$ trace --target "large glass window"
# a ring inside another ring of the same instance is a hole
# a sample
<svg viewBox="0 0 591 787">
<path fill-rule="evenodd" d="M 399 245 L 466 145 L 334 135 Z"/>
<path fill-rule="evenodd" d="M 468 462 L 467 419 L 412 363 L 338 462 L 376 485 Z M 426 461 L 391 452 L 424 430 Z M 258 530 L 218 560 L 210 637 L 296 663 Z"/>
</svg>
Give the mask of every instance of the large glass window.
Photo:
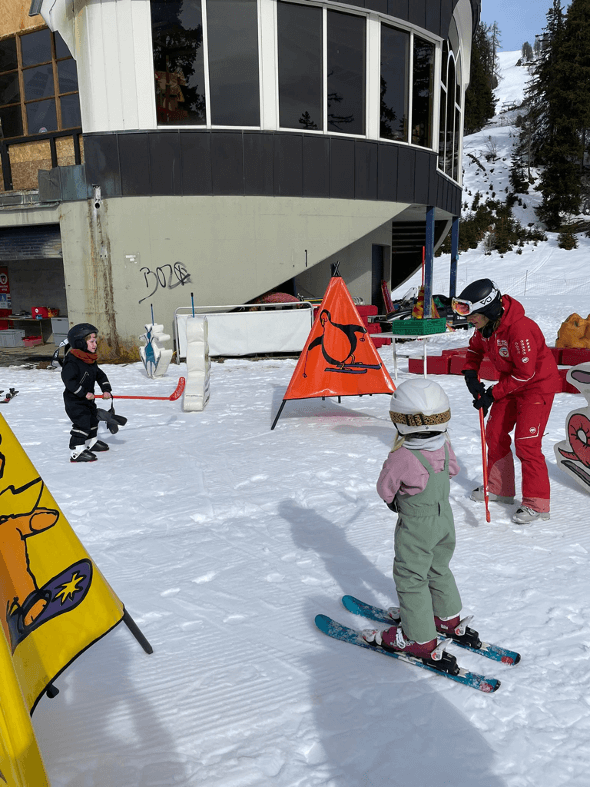
<svg viewBox="0 0 591 787">
<path fill-rule="evenodd" d="M 323 129 L 322 94 L 322 8 L 278 2 L 277 8 L 278 32 L 279 121 L 282 128 Z"/>
<path fill-rule="evenodd" d="M 365 133 L 365 75 L 366 49 L 365 18 L 333 11 L 327 11 L 327 126 L 329 131 L 360 135 Z"/>
<path fill-rule="evenodd" d="M 211 119 L 213 125 L 231 125 L 256 126 L 260 125 L 257 11 L 257 0 L 207 0 L 207 33 Z"/>
<path fill-rule="evenodd" d="M 206 121 L 205 82 L 204 76 L 202 15 L 200 0 L 152 0 L 151 7 L 157 121 L 159 125 L 204 125 Z"/>
<path fill-rule="evenodd" d="M 434 45 L 415 35 L 413 46 L 413 92 L 412 115 L 412 135 L 411 140 L 414 144 L 426 147 L 431 147 L 432 125 L 433 85 L 434 51 Z"/>
<path fill-rule="evenodd" d="M 386 25 L 381 25 L 380 115 L 380 137 L 393 140 L 407 140 L 408 130 L 408 82 L 409 50 L 410 34 Z"/>
<path fill-rule="evenodd" d="M 81 126 L 76 64 L 59 34 L 43 29 L 35 32 L 7 38 L 0 42 L 0 120 L 2 136 L 6 139 L 28 135 L 34 135 Z"/>
</svg>

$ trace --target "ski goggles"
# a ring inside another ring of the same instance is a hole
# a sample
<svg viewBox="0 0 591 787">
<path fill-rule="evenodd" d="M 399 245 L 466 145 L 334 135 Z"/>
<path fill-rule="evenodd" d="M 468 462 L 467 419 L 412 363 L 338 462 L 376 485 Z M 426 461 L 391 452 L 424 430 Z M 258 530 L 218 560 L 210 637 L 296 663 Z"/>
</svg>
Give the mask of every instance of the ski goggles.
<svg viewBox="0 0 591 787">
<path fill-rule="evenodd" d="M 451 302 L 452 310 L 460 316 L 467 316 L 484 308 L 491 303 L 498 297 L 499 293 L 498 289 L 494 288 L 487 296 L 481 300 L 476 302 L 472 302 L 468 300 L 454 297 Z"/>
</svg>

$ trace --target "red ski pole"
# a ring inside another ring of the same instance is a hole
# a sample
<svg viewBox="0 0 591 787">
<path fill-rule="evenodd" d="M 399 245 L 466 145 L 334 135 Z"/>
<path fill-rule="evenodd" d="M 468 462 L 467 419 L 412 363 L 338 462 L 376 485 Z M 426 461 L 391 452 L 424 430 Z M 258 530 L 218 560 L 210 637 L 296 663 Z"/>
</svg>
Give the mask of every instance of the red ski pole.
<svg viewBox="0 0 591 787">
<path fill-rule="evenodd" d="M 488 485 L 487 460 L 487 454 L 485 436 L 484 414 L 482 408 L 479 412 L 481 435 L 482 452 L 483 472 L 483 489 L 487 523 L 490 523 L 491 520 L 489 508 Z"/>
</svg>

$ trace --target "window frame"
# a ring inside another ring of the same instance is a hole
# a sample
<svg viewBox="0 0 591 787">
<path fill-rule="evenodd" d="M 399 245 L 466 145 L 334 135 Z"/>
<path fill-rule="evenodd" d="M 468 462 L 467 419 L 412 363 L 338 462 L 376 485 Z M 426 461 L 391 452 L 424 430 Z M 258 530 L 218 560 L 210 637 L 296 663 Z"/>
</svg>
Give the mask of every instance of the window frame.
<svg viewBox="0 0 591 787">
<path fill-rule="evenodd" d="M 9 107 L 19 107 L 22 127 L 21 135 L 2 136 L 2 141 L 12 145 L 17 140 L 63 132 L 81 129 L 81 125 L 64 127 L 61 106 L 61 99 L 67 96 L 79 95 L 79 90 L 60 92 L 58 63 L 70 60 L 76 61 L 71 55 L 58 57 L 55 38 L 56 33 L 46 26 L 35 30 L 30 30 L 19 32 L 4 38 L 9 39 L 14 37 L 16 46 L 17 68 L 1 72 L 2 75 L 17 74 L 19 90 L 19 101 L 0 105 L 2 108 Z M 24 66 L 22 55 L 22 37 L 44 31 L 50 35 L 50 44 L 51 60 Z M 39 98 L 27 99 L 25 91 L 25 72 L 45 65 L 51 65 L 52 71 L 53 94 Z M 30 132 L 27 107 L 33 104 L 50 100 L 54 101 L 56 117 L 56 128 L 41 132 Z"/>
</svg>

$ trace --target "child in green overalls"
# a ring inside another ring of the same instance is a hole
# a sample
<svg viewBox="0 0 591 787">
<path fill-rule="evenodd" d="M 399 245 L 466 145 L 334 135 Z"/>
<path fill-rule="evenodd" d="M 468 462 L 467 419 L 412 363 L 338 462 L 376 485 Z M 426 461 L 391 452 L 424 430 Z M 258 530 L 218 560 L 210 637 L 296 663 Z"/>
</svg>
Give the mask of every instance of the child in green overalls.
<svg viewBox="0 0 591 787">
<path fill-rule="evenodd" d="M 367 642 L 424 659 L 441 660 L 443 650 L 438 646 L 437 632 L 452 636 L 463 634 L 468 619 L 460 622 L 461 599 L 449 564 L 455 548 L 455 530 L 452 510 L 449 501 L 450 477 L 459 473 L 459 466 L 447 434 L 447 426 L 451 416 L 448 397 L 439 384 L 423 378 L 405 380 L 392 395 L 389 414 L 399 433 L 393 449 L 384 463 L 377 485 L 377 492 L 398 515 L 395 536 L 394 578 L 400 605 L 399 614 L 393 613 L 397 624 L 383 631 L 367 630 L 362 633 Z"/>
</svg>

